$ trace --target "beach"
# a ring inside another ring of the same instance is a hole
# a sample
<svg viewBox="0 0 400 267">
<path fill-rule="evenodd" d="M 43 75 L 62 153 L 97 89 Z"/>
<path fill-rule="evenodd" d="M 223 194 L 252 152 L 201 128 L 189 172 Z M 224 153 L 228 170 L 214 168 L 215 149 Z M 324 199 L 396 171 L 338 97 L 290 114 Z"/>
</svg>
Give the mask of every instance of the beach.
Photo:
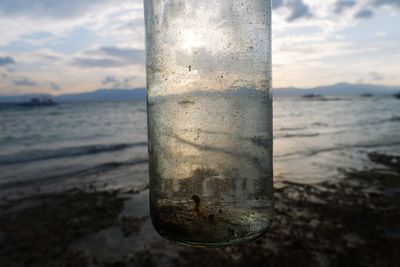
<svg viewBox="0 0 400 267">
<path fill-rule="evenodd" d="M 216 249 L 190 248 L 165 240 L 156 233 L 151 223 L 148 196 L 149 189 L 146 150 L 145 103 L 100 103 L 81 106 L 68 105 L 34 110 L 3 110 L 0 119 L 6 130 L 0 133 L 0 170 L 2 174 L 0 181 L 0 266 L 312 266 L 396 266 L 400 259 L 400 162 L 398 132 L 399 128 L 398 103 L 396 99 L 377 98 L 373 99 L 340 99 L 321 101 L 297 99 L 275 101 L 274 110 L 274 217 L 272 227 L 265 237 L 246 245 Z M 26 119 L 26 124 L 13 124 L 12 118 L 19 117 Z M 68 127 L 59 129 L 58 125 L 70 122 Z M 30 131 L 18 131 L 30 127 Z M 14 128 L 19 134 L 11 133 Z"/>
<path fill-rule="evenodd" d="M 216 249 L 203 249 L 186 247 L 165 240 L 158 236 L 152 228 L 147 209 L 148 187 L 111 190 L 89 186 L 51 194 L 39 194 L 33 197 L 26 197 L 16 200 L 2 200 L 0 220 L 0 261 L 3 266 L 295 266 L 394 266 L 400 261 L 400 194 L 400 157 L 374 153 L 369 155 L 370 160 L 380 165 L 380 168 L 346 173 L 347 179 L 337 182 L 324 182 L 312 185 L 301 184 L 284 181 L 275 183 L 275 215 L 272 227 L 265 237 L 254 242 L 241 246 Z"/>
</svg>

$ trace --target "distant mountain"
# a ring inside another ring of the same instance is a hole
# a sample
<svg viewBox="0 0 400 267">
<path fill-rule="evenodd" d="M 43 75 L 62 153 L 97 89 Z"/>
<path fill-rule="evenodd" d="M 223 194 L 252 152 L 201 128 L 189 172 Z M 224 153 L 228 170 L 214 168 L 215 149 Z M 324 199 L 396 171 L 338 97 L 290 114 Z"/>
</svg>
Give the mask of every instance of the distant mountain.
<svg viewBox="0 0 400 267">
<path fill-rule="evenodd" d="M 8 96 L 0 96 L 0 103 L 15 103 L 28 102 L 33 98 L 41 99 L 45 99 L 52 98 L 52 96 L 47 94 L 28 94 L 24 95 Z"/>
<path fill-rule="evenodd" d="M 363 94 L 382 95 L 391 95 L 396 93 L 400 91 L 400 87 L 383 86 L 379 85 L 361 84 L 338 83 L 334 85 L 328 86 L 322 86 L 309 89 L 293 88 L 278 88 L 273 90 L 275 96 L 302 96 L 307 94 L 311 95 L 334 96 L 359 96 Z"/>
<path fill-rule="evenodd" d="M 135 89 L 100 89 L 96 91 L 92 92 L 81 93 L 73 94 L 67 94 L 61 95 L 54 97 L 55 101 L 60 102 L 87 102 L 110 101 L 134 100 L 146 100 L 146 88 L 137 88 Z"/>
<path fill-rule="evenodd" d="M 295 88 L 277 88 L 273 90 L 274 96 L 295 96 L 311 95 L 334 96 L 359 96 L 363 94 L 382 95 L 391 95 L 400 92 L 400 87 L 394 87 L 377 85 L 363 84 L 338 83 L 330 86 L 322 86 L 309 89 Z M 65 94 L 52 97 L 56 102 L 87 102 L 110 101 L 139 100 L 146 100 L 146 88 L 136 88 L 134 89 L 100 89 L 96 91 L 90 92 L 71 94 Z M 45 94 L 26 94 L 28 95 L 10 96 L 0 96 L 0 103 L 7 103 L 26 102 L 33 98 L 48 98 L 52 96 Z"/>
<path fill-rule="evenodd" d="M 135 89 L 100 89 L 96 91 L 72 94 L 64 94 L 57 96 L 53 96 L 46 94 L 32 94 L 12 96 L 0 96 L 0 103 L 16 103 L 27 102 L 34 98 L 42 99 L 45 98 L 51 98 L 57 102 L 91 102 L 112 101 L 135 100 L 146 100 L 146 92 L 145 88 L 137 88 Z"/>
</svg>

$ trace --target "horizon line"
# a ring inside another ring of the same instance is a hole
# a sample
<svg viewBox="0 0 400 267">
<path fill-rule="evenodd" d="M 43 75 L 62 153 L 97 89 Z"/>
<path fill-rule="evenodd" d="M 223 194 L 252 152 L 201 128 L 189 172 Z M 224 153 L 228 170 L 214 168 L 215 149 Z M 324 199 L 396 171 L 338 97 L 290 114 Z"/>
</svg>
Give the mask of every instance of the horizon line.
<svg viewBox="0 0 400 267">
<path fill-rule="evenodd" d="M 19 94 L 9 95 L 11 94 L 4 95 L 0 93 L 0 97 L 11 97 L 29 95 L 50 95 L 54 97 L 56 97 L 64 95 L 71 95 L 89 93 L 93 93 L 98 91 L 107 90 L 111 91 L 112 90 L 147 90 L 145 85 L 140 87 L 124 88 L 99 88 L 92 90 L 88 91 L 76 92 L 68 92 L 56 94 L 49 93 L 33 92 L 27 92 Z M 296 90 L 310 90 L 319 88 L 324 87 L 328 87 L 342 85 L 347 85 L 366 86 L 387 87 L 395 89 L 394 88 L 398 87 L 400 90 L 400 85 L 387 85 L 383 84 L 363 83 L 340 82 L 337 83 L 322 85 L 310 87 L 297 87 L 293 86 L 279 87 L 271 87 L 271 90 L 291 89 Z"/>
</svg>

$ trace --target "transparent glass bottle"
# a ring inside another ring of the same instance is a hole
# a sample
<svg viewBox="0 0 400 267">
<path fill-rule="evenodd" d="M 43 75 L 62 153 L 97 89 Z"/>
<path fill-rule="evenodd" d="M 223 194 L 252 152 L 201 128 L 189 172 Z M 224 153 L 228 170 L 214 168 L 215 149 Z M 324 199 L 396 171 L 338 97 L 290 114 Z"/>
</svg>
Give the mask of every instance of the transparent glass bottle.
<svg viewBox="0 0 400 267">
<path fill-rule="evenodd" d="M 262 236 L 270 226 L 273 206 L 272 139 L 271 56 L 271 0 L 144 0 L 146 29 L 148 135 L 149 139 L 150 197 L 151 215 L 154 227 L 165 238 L 187 245 L 215 247 L 244 243 Z"/>
</svg>

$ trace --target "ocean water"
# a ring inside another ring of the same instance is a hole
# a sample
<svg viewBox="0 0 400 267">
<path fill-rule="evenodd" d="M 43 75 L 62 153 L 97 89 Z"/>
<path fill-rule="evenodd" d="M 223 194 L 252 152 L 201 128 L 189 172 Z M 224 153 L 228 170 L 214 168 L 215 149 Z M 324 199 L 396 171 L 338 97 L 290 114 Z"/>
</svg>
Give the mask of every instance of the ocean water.
<svg viewBox="0 0 400 267">
<path fill-rule="evenodd" d="M 145 102 L 105 102 L 103 103 L 81 103 L 61 104 L 56 106 L 31 108 L 10 106 L 0 106 L 0 196 L 16 193 L 52 191 L 93 183 L 109 188 L 142 187 L 148 185 L 146 107 Z M 343 170 L 362 169 L 374 165 L 368 160 L 367 153 L 371 151 L 379 151 L 385 153 L 400 154 L 400 101 L 394 98 L 384 97 L 356 98 L 335 98 L 322 100 L 298 98 L 276 98 L 273 105 L 274 123 L 273 137 L 274 141 L 274 179 L 305 183 L 313 183 L 342 178 Z"/>
</svg>

